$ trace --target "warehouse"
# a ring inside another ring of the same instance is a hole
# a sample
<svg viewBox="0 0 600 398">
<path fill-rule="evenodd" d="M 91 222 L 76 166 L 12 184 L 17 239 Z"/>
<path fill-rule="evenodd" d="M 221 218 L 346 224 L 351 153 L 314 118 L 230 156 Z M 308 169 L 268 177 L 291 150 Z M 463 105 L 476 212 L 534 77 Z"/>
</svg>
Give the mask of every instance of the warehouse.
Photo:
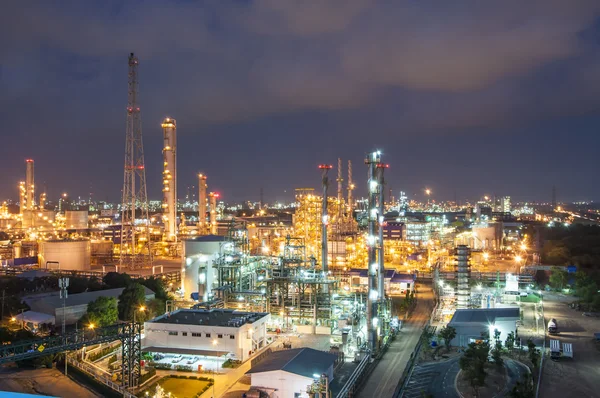
<svg viewBox="0 0 600 398">
<path fill-rule="evenodd" d="M 95 300 L 99 297 L 115 297 L 117 300 L 125 288 L 117 288 L 115 289 L 102 290 L 69 295 L 65 301 L 65 307 L 64 312 L 66 315 L 65 325 L 71 325 L 78 321 L 81 317 L 87 313 L 87 307 L 89 303 Z M 54 316 L 56 325 L 61 325 L 63 320 L 63 299 L 59 296 L 58 292 L 49 295 L 45 294 L 26 297 L 24 301 L 28 304 L 32 311 Z M 145 292 L 145 296 L 147 301 L 155 298 L 154 292 L 144 286 Z"/>
<path fill-rule="evenodd" d="M 273 352 L 246 373 L 251 375 L 251 381 L 252 389 L 269 393 L 271 398 L 292 398 L 309 397 L 306 387 L 325 374 L 329 385 L 333 379 L 333 370 L 337 355 L 309 348 L 300 348 Z"/>
<path fill-rule="evenodd" d="M 266 325 L 270 320 L 270 314 L 245 312 L 223 309 L 202 310 L 188 309 L 182 309 L 162 315 L 145 323 L 145 337 L 142 343 L 144 351 L 151 352 L 173 353 L 190 355 L 221 356 L 227 353 L 232 354 L 235 359 L 244 361 L 250 357 L 252 353 L 266 345 Z"/>
<path fill-rule="evenodd" d="M 481 339 L 483 335 L 493 340 L 495 330 L 501 331 L 500 339 L 503 343 L 511 332 L 516 336 L 517 328 L 516 324 L 520 317 L 520 310 L 515 306 L 510 308 L 476 309 L 460 309 L 456 310 L 448 326 L 456 329 L 456 336 L 452 341 L 452 345 L 466 347 L 470 343 Z"/>
</svg>

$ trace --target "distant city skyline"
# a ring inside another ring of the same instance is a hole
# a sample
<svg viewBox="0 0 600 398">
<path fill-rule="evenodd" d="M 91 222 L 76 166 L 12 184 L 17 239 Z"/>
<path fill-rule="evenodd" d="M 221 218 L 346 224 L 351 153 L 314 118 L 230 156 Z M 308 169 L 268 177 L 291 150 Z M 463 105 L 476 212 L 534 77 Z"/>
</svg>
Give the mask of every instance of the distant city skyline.
<svg viewBox="0 0 600 398">
<path fill-rule="evenodd" d="M 600 2 L 535 2 L 524 8 L 521 2 L 512 1 L 478 7 L 403 1 L 378 3 L 352 0 L 343 7 L 320 1 L 304 7 L 294 2 L 217 2 L 172 2 L 155 7 L 145 3 L 120 1 L 92 2 L 67 1 L 58 4 L 36 1 L 7 3 L 3 12 L 11 17 L 0 26 L 0 36 L 11 38 L 0 43 L 0 109 L 3 170 L 0 185 L 1 198 L 18 199 L 18 182 L 24 179 L 26 157 L 35 159 L 37 189 L 46 184 L 50 200 L 63 192 L 87 198 L 90 183 L 96 200 L 119 201 L 122 186 L 127 94 L 127 57 L 131 51 L 140 57 L 140 99 L 149 198 L 161 199 L 162 145 L 161 121 L 168 116 L 177 119 L 179 196 L 201 171 L 208 176 L 208 190 L 220 192 L 224 201 L 259 200 L 261 187 L 266 201 L 292 198 L 294 187 L 320 187 L 318 163 L 337 164 L 337 157 L 352 161 L 358 196 L 364 195 L 367 175 L 362 156 L 379 148 L 390 168 L 385 177 L 396 196 L 401 189 L 411 196 L 429 186 L 434 200 L 473 199 L 486 194 L 510 195 L 516 201 L 550 201 L 555 185 L 559 202 L 600 199 L 600 186 L 594 183 L 600 165 L 596 151 L 600 144 Z"/>
</svg>

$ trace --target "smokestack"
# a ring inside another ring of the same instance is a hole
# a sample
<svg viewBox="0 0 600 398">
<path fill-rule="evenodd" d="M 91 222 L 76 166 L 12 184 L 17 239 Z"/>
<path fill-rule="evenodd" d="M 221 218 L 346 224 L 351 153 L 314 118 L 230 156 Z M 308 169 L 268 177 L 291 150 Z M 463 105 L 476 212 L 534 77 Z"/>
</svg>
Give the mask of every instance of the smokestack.
<svg viewBox="0 0 600 398">
<path fill-rule="evenodd" d="M 378 221 L 378 247 L 377 251 L 378 263 L 378 299 L 383 300 L 385 295 L 384 284 L 384 258 L 383 235 L 384 211 L 384 170 L 389 166 L 379 162 L 377 165 L 377 178 L 379 186 Z"/>
<path fill-rule="evenodd" d="M 40 210 L 44 210 L 45 209 L 46 197 L 46 193 L 44 192 L 40 194 L 39 204 L 39 208 Z"/>
<path fill-rule="evenodd" d="M 30 210 L 34 210 L 35 187 L 34 182 L 34 161 L 31 159 L 26 159 L 26 209 Z"/>
<path fill-rule="evenodd" d="M 349 159 L 348 164 L 348 181 L 347 185 L 348 195 L 348 204 L 347 202 L 348 212 L 349 212 L 351 217 L 352 217 L 353 213 L 353 198 L 352 191 L 354 188 L 354 186 L 352 178 L 352 163 Z"/>
<path fill-rule="evenodd" d="M 27 190 L 25 181 L 21 181 L 19 184 L 19 193 L 20 213 L 22 216 L 27 205 L 26 202 L 26 192 Z"/>
<path fill-rule="evenodd" d="M 323 164 L 318 166 L 322 171 L 322 187 L 323 191 L 322 196 L 322 256 L 321 260 L 322 264 L 322 271 L 327 274 L 328 270 L 328 258 L 327 235 L 327 227 L 329 220 L 327 208 L 328 200 L 327 196 L 328 192 L 328 187 L 329 183 L 328 176 L 328 172 L 332 167 L 332 165 L 327 165 Z M 323 287 L 326 288 L 327 284 Z"/>
<path fill-rule="evenodd" d="M 367 335 L 369 348 L 374 352 L 376 343 L 375 334 L 376 328 L 374 320 L 374 305 L 378 298 L 378 292 L 375 288 L 378 267 L 377 258 L 377 238 L 375 230 L 377 222 L 378 210 L 376 201 L 380 188 L 376 174 L 376 167 L 381 163 L 380 152 L 376 151 L 367 155 L 365 162 L 368 167 L 368 234 L 367 238 L 368 258 L 368 283 L 367 306 Z"/>
<path fill-rule="evenodd" d="M 164 239 L 168 241 L 175 241 L 177 238 L 177 225 L 176 221 L 177 207 L 177 195 L 176 150 L 176 123 L 175 119 L 165 118 L 161 126 L 163 129 L 163 138 L 164 142 L 163 149 L 163 201 L 162 205 L 163 211 L 164 233 Z"/>
<path fill-rule="evenodd" d="M 219 196 L 219 194 L 214 192 L 210 192 L 209 194 L 210 204 L 210 224 L 211 234 L 216 235 L 217 233 L 217 222 L 216 217 L 217 213 L 216 208 L 216 201 Z"/>
<path fill-rule="evenodd" d="M 198 217 L 199 218 L 198 225 L 198 231 L 199 235 L 206 235 L 206 220 L 207 198 L 207 177 L 202 174 L 198 174 L 199 182 L 199 187 L 198 210 L 199 214 Z"/>
</svg>

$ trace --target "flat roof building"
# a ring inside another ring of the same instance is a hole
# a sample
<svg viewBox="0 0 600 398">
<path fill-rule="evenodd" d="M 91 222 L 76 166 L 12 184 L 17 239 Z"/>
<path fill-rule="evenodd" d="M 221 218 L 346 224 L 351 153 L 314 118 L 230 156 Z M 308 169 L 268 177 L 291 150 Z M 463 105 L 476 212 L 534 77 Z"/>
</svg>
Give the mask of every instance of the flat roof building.
<svg viewBox="0 0 600 398">
<path fill-rule="evenodd" d="M 252 389 L 267 392 L 274 398 L 308 398 L 307 387 L 322 375 L 326 375 L 329 384 L 333 379 L 333 369 L 337 356 L 326 352 L 308 348 L 298 348 L 273 352 L 249 370 L 246 374 L 250 374 Z"/>
<path fill-rule="evenodd" d="M 232 353 L 236 359 L 244 361 L 249 358 L 252 353 L 266 345 L 266 325 L 270 320 L 271 315 L 267 313 L 244 312 L 225 309 L 213 309 L 209 310 L 197 309 L 182 309 L 162 315 L 145 323 L 145 337 L 142 343 L 144 351 L 196 355 L 214 355 L 219 356 L 225 353 Z"/>
<path fill-rule="evenodd" d="M 456 310 L 448 325 L 456 329 L 456 337 L 452 340 L 452 345 L 466 347 L 470 343 L 482 339 L 482 336 L 486 337 L 492 342 L 495 330 L 500 331 L 500 340 L 504 343 L 511 332 L 516 336 L 517 327 L 516 323 L 520 318 L 520 310 L 517 306 L 509 308 L 477 309 L 460 309 Z"/>
</svg>

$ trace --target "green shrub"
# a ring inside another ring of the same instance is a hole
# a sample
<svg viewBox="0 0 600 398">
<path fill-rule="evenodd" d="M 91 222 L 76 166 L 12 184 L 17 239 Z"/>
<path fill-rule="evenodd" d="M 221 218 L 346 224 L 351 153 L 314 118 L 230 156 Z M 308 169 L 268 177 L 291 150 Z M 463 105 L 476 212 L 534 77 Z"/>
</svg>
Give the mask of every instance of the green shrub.
<svg viewBox="0 0 600 398">
<path fill-rule="evenodd" d="M 155 368 L 151 368 L 149 371 L 144 374 L 140 376 L 139 384 L 141 385 L 142 384 L 156 375 L 156 370 Z"/>
<path fill-rule="evenodd" d="M 180 371 L 192 372 L 193 371 L 192 366 L 186 365 L 176 365 L 175 368 L 175 370 Z"/>
</svg>

